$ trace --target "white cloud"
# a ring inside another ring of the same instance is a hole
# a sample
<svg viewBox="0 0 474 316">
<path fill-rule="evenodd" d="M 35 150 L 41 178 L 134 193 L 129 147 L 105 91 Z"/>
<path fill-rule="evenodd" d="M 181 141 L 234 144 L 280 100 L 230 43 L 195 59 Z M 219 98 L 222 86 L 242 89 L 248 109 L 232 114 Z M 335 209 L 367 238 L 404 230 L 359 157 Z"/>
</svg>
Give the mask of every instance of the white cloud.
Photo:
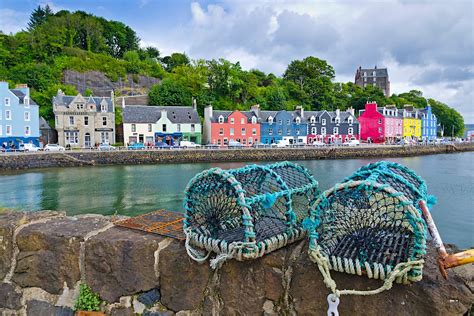
<svg viewBox="0 0 474 316">
<path fill-rule="evenodd" d="M 26 29 L 29 18 L 29 13 L 22 12 L 9 9 L 0 9 L 0 30 L 6 34 L 15 33 L 22 30 L 22 29 Z"/>
</svg>

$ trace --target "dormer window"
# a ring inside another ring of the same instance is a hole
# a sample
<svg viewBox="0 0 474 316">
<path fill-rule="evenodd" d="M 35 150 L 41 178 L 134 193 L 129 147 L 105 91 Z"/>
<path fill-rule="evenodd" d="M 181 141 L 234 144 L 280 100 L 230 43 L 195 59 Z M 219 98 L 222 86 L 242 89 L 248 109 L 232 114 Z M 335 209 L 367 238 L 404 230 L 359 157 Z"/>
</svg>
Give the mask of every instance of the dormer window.
<svg viewBox="0 0 474 316">
<path fill-rule="evenodd" d="M 311 116 L 310 121 L 311 123 L 315 123 L 316 121 L 315 117 L 313 116 Z"/>
<path fill-rule="evenodd" d="M 269 124 L 272 124 L 273 122 L 273 117 L 271 116 L 269 116 L 268 119 Z"/>
<path fill-rule="evenodd" d="M 257 118 L 254 116 L 253 115 L 251 122 L 253 123 L 251 124 L 256 124 L 257 122 Z"/>
<path fill-rule="evenodd" d="M 349 116 L 348 121 L 349 124 L 353 124 L 353 119 L 354 118 L 350 117 Z"/>
<path fill-rule="evenodd" d="M 322 119 L 321 123 L 322 121 L 322 125 L 326 125 L 326 119 Z"/>
<path fill-rule="evenodd" d="M 340 122 L 340 118 L 336 118 L 335 121 L 336 124 L 339 124 Z"/>
<path fill-rule="evenodd" d="M 224 118 L 221 114 L 221 116 L 219 116 L 218 121 L 220 123 L 224 123 Z"/>
<path fill-rule="evenodd" d="M 10 98 L 5 98 L 4 101 L 4 105 L 6 106 L 10 106 Z"/>
<path fill-rule="evenodd" d="M 103 104 L 101 106 L 101 112 L 106 112 L 107 110 L 107 105 Z"/>
<path fill-rule="evenodd" d="M 245 124 L 245 118 L 241 118 L 241 124 Z"/>
<path fill-rule="evenodd" d="M 297 117 L 296 120 L 296 124 L 300 124 L 301 122 L 301 121 L 300 117 Z"/>
</svg>

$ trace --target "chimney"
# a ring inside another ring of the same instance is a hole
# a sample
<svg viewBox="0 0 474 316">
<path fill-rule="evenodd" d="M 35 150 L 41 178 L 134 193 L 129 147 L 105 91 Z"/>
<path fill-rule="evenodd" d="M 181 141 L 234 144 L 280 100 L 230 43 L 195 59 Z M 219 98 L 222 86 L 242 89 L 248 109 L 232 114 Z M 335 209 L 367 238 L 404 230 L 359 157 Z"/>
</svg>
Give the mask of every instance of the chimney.
<svg viewBox="0 0 474 316">
<path fill-rule="evenodd" d="M 126 106 L 124 97 L 122 97 L 122 103 L 121 101 L 122 105 L 122 108 L 125 108 Z"/>
<path fill-rule="evenodd" d="M 253 105 L 251 106 L 251 110 L 255 112 L 255 113 L 258 118 L 260 115 L 260 105 L 258 104 Z"/>
<path fill-rule="evenodd" d="M 303 118 L 304 118 L 304 110 L 303 106 L 296 106 L 296 110 L 299 111 L 300 111 L 300 117 Z"/>
<path fill-rule="evenodd" d="M 354 108 L 350 107 L 347 109 L 347 112 L 351 114 L 353 117 L 354 115 Z"/>
<path fill-rule="evenodd" d="M 336 109 L 335 114 L 336 112 L 336 117 L 340 117 L 340 109 Z"/>
<path fill-rule="evenodd" d="M 192 97 L 192 106 L 195 111 L 197 111 L 197 103 L 196 98 Z"/>
<path fill-rule="evenodd" d="M 204 116 L 205 120 L 209 119 L 210 120 L 213 116 L 213 109 L 212 105 L 209 105 L 205 107 L 204 112 Z"/>
<path fill-rule="evenodd" d="M 163 108 L 161 111 L 161 118 L 167 118 L 167 110 Z"/>
<path fill-rule="evenodd" d="M 29 88 L 27 84 L 17 84 L 15 87 L 15 89 L 17 89 L 21 91 L 23 93 L 24 93 L 28 98 L 30 93 Z"/>
</svg>

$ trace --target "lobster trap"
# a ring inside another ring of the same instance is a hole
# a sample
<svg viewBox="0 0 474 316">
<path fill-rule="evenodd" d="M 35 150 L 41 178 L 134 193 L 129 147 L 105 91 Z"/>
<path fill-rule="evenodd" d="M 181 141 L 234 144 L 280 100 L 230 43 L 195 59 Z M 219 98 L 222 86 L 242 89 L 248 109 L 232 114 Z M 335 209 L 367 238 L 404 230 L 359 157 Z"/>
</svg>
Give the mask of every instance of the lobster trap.
<svg viewBox="0 0 474 316">
<path fill-rule="evenodd" d="M 209 169 L 197 175 L 191 180 L 186 189 L 184 202 L 185 214 L 184 228 L 186 236 L 186 247 L 190 256 L 197 261 L 205 261 L 209 256 L 210 252 L 214 252 L 218 255 L 210 264 L 215 267 L 228 258 L 234 258 L 238 260 L 253 259 L 305 237 L 305 231 L 302 227 L 302 222 L 309 214 L 309 209 L 319 193 L 318 184 L 305 168 L 290 162 L 283 162 L 268 165 L 249 165 L 239 169 L 225 170 L 218 168 Z M 207 255 L 193 248 L 193 246 L 207 251 Z"/>
</svg>

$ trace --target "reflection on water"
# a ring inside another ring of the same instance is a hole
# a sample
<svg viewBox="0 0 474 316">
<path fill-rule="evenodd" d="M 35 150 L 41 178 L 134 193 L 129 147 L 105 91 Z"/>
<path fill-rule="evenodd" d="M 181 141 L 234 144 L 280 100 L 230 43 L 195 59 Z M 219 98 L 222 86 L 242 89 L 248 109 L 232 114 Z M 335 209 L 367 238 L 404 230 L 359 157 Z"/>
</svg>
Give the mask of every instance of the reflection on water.
<svg viewBox="0 0 474 316">
<path fill-rule="evenodd" d="M 12 172 L 0 174 L 0 208 L 5 207 L 26 210 L 38 210 L 45 209 L 66 211 L 70 215 L 89 213 L 135 215 L 163 208 L 176 211 L 182 211 L 183 191 L 187 183 L 196 173 L 212 167 L 231 168 L 242 167 L 245 163 L 200 163 L 198 164 L 180 164 L 140 166 L 114 166 L 35 170 L 31 172 Z M 463 247 L 473 246 L 474 216 L 472 209 L 474 202 L 474 173 L 473 169 L 474 153 L 437 155 L 405 158 L 387 159 L 403 164 L 412 169 L 427 181 L 430 194 L 437 195 L 438 203 L 433 209 L 433 215 L 444 239 Z M 348 160 L 318 160 L 297 162 L 308 168 L 319 182 L 322 190 L 326 189 L 348 176 L 362 165 L 376 160 L 352 159 Z"/>
</svg>

